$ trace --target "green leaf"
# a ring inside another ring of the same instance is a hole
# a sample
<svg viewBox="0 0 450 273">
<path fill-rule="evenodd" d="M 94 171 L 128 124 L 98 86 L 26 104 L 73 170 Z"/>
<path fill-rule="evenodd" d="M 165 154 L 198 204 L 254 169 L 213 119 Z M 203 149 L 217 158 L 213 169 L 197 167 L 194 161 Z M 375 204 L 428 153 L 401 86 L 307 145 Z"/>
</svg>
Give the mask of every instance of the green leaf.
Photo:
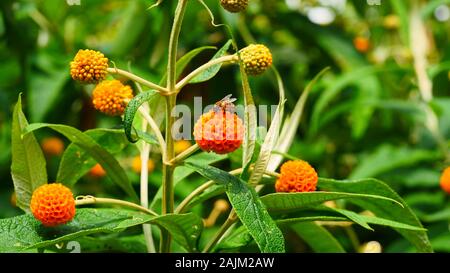
<svg viewBox="0 0 450 273">
<path fill-rule="evenodd" d="M 326 67 L 315 76 L 305 88 L 302 94 L 297 102 L 291 115 L 286 120 L 283 126 L 275 148 L 276 152 L 287 153 L 296 135 L 297 130 L 299 126 L 305 105 L 308 97 L 313 87 L 317 82 L 330 68 Z M 271 171 L 275 171 L 283 159 L 283 155 L 271 155 L 268 165 L 267 170 Z"/>
<path fill-rule="evenodd" d="M 246 246 L 252 241 L 252 238 L 245 226 L 240 226 L 232 231 L 227 237 L 220 241 L 220 242 L 215 248 L 215 250 L 230 249 L 234 249 Z M 311 216 L 307 217 L 302 217 L 276 220 L 277 225 L 282 226 L 291 226 L 297 223 L 319 221 L 347 221 L 348 219 L 344 217 L 328 216 Z M 334 243 L 332 242 L 329 244 L 332 244 L 331 249 L 333 249 Z"/>
<path fill-rule="evenodd" d="M 225 193 L 225 189 L 223 185 L 217 185 L 217 184 L 210 187 L 206 190 L 192 199 L 189 203 L 185 209 L 185 211 L 187 211 L 198 204 L 200 204 L 207 200 L 219 195 Z"/>
<path fill-rule="evenodd" d="M 77 241 L 80 245 L 82 253 L 101 253 L 105 252 L 124 253 L 147 253 L 147 249 L 144 236 L 142 234 L 129 236 L 116 236 L 112 237 L 110 234 L 103 236 L 89 236 L 81 237 L 77 238 Z M 71 252 L 66 247 L 62 247 L 64 253 Z"/>
<path fill-rule="evenodd" d="M 292 225 L 291 227 L 315 252 L 320 253 L 344 253 L 346 252 L 339 242 L 336 239 L 329 231 L 313 222 L 300 222 Z"/>
<path fill-rule="evenodd" d="M 156 91 L 150 90 L 151 91 L 143 92 L 141 93 L 136 96 L 130 100 L 126 107 L 124 114 L 124 119 L 123 119 L 125 135 L 130 142 L 134 143 L 138 141 L 138 139 L 134 139 L 132 135 L 133 123 L 134 118 L 136 113 L 141 105 L 148 101 L 155 96 L 159 96 L 159 95 Z M 139 133 L 136 135 L 140 136 Z"/>
<path fill-rule="evenodd" d="M 277 70 L 273 68 L 278 84 L 279 94 L 279 102 L 277 108 L 266 136 L 262 145 L 261 146 L 258 158 L 255 163 L 254 167 L 248 182 L 251 185 L 256 185 L 261 179 L 266 171 L 272 152 L 279 138 L 280 129 L 284 111 L 285 97 L 285 91 L 283 83 L 281 78 Z"/>
<path fill-rule="evenodd" d="M 128 210 L 110 209 L 88 209 L 77 209 L 75 217 L 70 223 L 52 228 L 46 228 L 30 214 L 28 214 L 0 220 L 0 252 L 19 252 L 29 248 L 42 248 L 53 245 L 60 242 L 74 239 L 78 237 L 96 233 L 106 233 L 121 232 L 127 228 L 145 223 L 149 221 L 154 217 L 140 212 L 136 212 Z"/>
<path fill-rule="evenodd" d="M 314 107 L 313 113 L 311 119 L 311 134 L 316 134 L 320 128 L 319 127 L 319 121 L 323 114 L 329 107 L 328 107 L 332 100 L 347 86 L 362 78 L 367 78 L 379 71 L 381 69 L 376 67 L 370 66 L 366 66 L 361 68 L 347 72 L 343 74 L 336 79 L 332 81 L 329 85 L 321 94 Z"/>
<path fill-rule="evenodd" d="M 25 131 L 29 133 L 41 128 L 47 127 L 62 134 L 75 144 L 91 155 L 104 169 L 110 179 L 120 187 L 135 200 L 139 200 L 139 199 L 130 182 L 125 172 L 116 159 L 106 149 L 101 146 L 91 137 L 75 128 L 69 126 L 57 124 L 36 123 L 28 125 Z"/>
<path fill-rule="evenodd" d="M 187 53 L 177 61 L 176 66 L 176 78 L 178 78 L 182 73 L 187 66 L 191 61 L 195 57 L 202 52 L 206 50 L 213 50 L 217 49 L 216 47 L 212 46 L 204 46 L 192 50 Z M 165 84 L 167 80 L 167 74 L 165 74 L 160 82 L 160 84 Z"/>
<path fill-rule="evenodd" d="M 353 171 L 349 177 L 351 179 L 355 179 L 367 177 L 374 177 L 380 174 L 403 167 L 409 166 L 413 166 L 418 163 L 426 161 L 434 161 L 439 158 L 439 153 L 434 151 L 426 150 L 413 149 L 406 147 L 396 147 L 388 145 L 382 145 L 371 154 L 359 162 L 361 162 Z"/>
<path fill-rule="evenodd" d="M 151 221 L 152 224 L 156 224 L 168 230 L 172 236 L 174 240 L 188 251 L 191 252 L 198 252 L 197 245 L 198 238 L 199 238 L 203 228 L 203 223 L 201 218 L 195 214 L 191 213 L 186 214 L 174 214 L 164 215 L 156 218 Z"/>
<path fill-rule="evenodd" d="M 227 236 L 222 240 L 214 247 L 214 251 L 217 251 L 227 249 L 235 249 L 246 246 L 247 245 L 253 240 L 251 235 L 249 234 L 248 229 L 244 226 L 239 226 L 239 227 L 235 229 Z"/>
<path fill-rule="evenodd" d="M 43 153 L 33 133 L 21 137 L 28 125 L 27 119 L 26 118 L 22 111 L 21 95 L 19 95 L 18 101 L 14 109 L 13 116 L 11 137 L 12 157 L 11 173 L 17 198 L 17 206 L 28 213 L 29 209 L 29 205 L 33 191 L 40 186 L 45 184 L 49 181 L 47 179 L 46 162 Z"/>
<path fill-rule="evenodd" d="M 318 205 L 326 201 L 342 199 L 350 199 L 371 200 L 371 202 L 382 201 L 386 204 L 394 204 L 400 207 L 404 206 L 395 199 L 377 195 L 367 194 L 336 192 L 321 192 L 317 191 L 315 192 L 287 193 L 278 193 L 268 194 L 261 197 L 261 201 L 266 205 L 268 212 L 290 212 Z"/>
<path fill-rule="evenodd" d="M 71 143 L 64 152 L 59 167 L 56 181 L 57 181 L 71 187 L 93 167 L 97 163 L 93 157 L 91 157 L 90 153 L 84 149 L 80 148 L 77 144 Z M 98 143 L 101 143 L 102 147 L 110 153 L 115 154 L 123 150 L 129 142 L 126 140 L 123 130 L 117 130 L 100 128 L 85 131 L 84 133 L 89 136 Z"/>
<path fill-rule="evenodd" d="M 396 221 L 413 226 L 422 228 L 422 225 L 414 213 L 398 194 L 393 191 L 389 186 L 379 180 L 373 179 L 349 180 L 339 181 L 331 179 L 319 178 L 319 182 L 318 187 L 322 190 L 364 194 L 370 194 L 382 196 L 393 199 L 402 204 L 404 208 L 401 207 L 394 203 L 384 202 L 373 202 L 373 200 L 355 199 L 346 200 L 374 213 L 378 217 Z M 433 251 L 426 232 L 422 231 L 414 231 L 394 228 L 395 230 L 405 237 L 409 241 L 421 252 L 431 252 Z"/>
<path fill-rule="evenodd" d="M 421 216 L 421 219 L 423 219 L 423 221 L 430 222 L 445 221 L 449 221 L 450 219 L 450 207 L 448 207 L 441 209 L 441 210 L 431 214 L 425 214 Z"/>
<path fill-rule="evenodd" d="M 226 155 L 221 155 L 213 153 L 202 152 L 191 156 L 184 162 L 191 162 L 205 164 L 210 164 L 227 159 L 229 157 Z M 174 172 L 174 187 L 181 181 L 186 178 L 190 175 L 195 172 L 193 169 L 183 166 L 177 166 Z M 161 186 L 152 201 L 150 205 L 151 208 L 155 209 L 156 206 L 160 205 L 160 201 L 162 197 L 162 186 Z"/>
<path fill-rule="evenodd" d="M 246 227 L 256 242 L 263 253 L 272 252 L 285 252 L 283 235 L 270 216 L 258 196 L 255 190 L 238 178 L 226 172 L 214 167 L 201 165 L 186 161 L 185 166 L 193 169 L 203 176 L 220 184 L 224 185 L 228 197 L 236 213 L 241 221 Z"/>
<path fill-rule="evenodd" d="M 57 101 L 57 99 L 69 77 L 67 71 L 64 66 L 63 69 L 55 70 L 57 69 L 51 70 L 51 73 L 33 75 L 30 79 L 30 84 L 29 97 L 31 102 L 34 102 L 30 104 L 30 116 L 32 121 L 41 121 L 52 108 Z"/>
<path fill-rule="evenodd" d="M 194 251 L 196 248 L 196 242 L 202 229 L 202 223 L 200 218 L 193 214 L 166 215 L 157 217 L 142 213 L 129 210 L 113 209 L 100 209 L 85 208 L 78 209 L 73 220 L 68 224 L 50 228 L 45 227 L 30 214 L 28 214 L 0 220 L 0 252 L 20 252 L 32 248 L 44 248 L 60 242 L 72 240 L 82 236 L 98 233 L 112 233 L 121 232 L 127 228 L 147 223 L 155 224 L 163 227 L 169 230 L 175 240 L 189 251 Z"/>
<path fill-rule="evenodd" d="M 188 82 L 191 83 L 198 83 L 207 81 L 214 77 L 220 70 L 222 64 L 218 64 L 209 68 Z M 210 61 L 221 57 L 228 53 L 227 52 L 232 43 L 232 40 L 229 40 L 222 48 L 217 51 L 217 52 Z"/>
<path fill-rule="evenodd" d="M 248 77 L 243 66 L 242 62 L 240 62 L 240 72 L 242 80 L 242 84 L 244 95 L 244 102 L 245 106 L 244 113 L 244 126 L 243 151 L 243 156 L 242 165 L 244 170 L 241 177 L 247 177 L 247 171 L 249 167 L 254 153 L 257 133 L 257 126 L 256 107 L 253 98 L 250 86 L 248 81 Z"/>
<path fill-rule="evenodd" d="M 368 216 L 356 213 L 352 211 L 341 209 L 337 209 L 331 208 L 329 209 L 343 215 L 352 221 L 356 223 L 369 230 L 374 230 L 367 224 L 372 224 L 386 226 L 394 228 L 409 230 L 418 231 L 427 231 L 424 228 L 410 225 L 399 222 L 386 219 L 374 216 Z"/>
</svg>

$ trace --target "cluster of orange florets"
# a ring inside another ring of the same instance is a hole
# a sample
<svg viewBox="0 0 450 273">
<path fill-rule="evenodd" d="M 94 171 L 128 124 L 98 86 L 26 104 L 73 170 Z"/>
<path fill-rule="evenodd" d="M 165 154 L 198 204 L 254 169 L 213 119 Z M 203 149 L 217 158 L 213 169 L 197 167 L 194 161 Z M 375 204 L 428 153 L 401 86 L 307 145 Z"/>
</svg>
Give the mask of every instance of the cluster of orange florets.
<svg viewBox="0 0 450 273">
<path fill-rule="evenodd" d="M 450 167 L 447 167 L 443 172 L 440 178 L 440 185 L 443 190 L 449 194 L 450 194 Z"/>
<path fill-rule="evenodd" d="M 215 110 L 211 110 L 201 116 L 194 126 L 194 138 L 201 149 L 208 152 L 212 151 L 218 154 L 224 154 L 232 152 L 239 148 L 242 143 L 244 132 L 244 128 L 242 120 L 234 113 L 222 110 L 217 111 Z"/>
<path fill-rule="evenodd" d="M 102 82 L 97 85 L 93 92 L 92 99 L 93 104 L 96 109 L 104 113 L 109 115 L 114 116 L 122 115 L 124 111 L 129 100 L 133 98 L 133 92 L 130 86 L 122 84 L 119 80 L 107 80 Z"/>
<path fill-rule="evenodd" d="M 45 226 L 50 227 L 64 224 L 72 220 L 75 215 L 75 201 L 72 193 L 70 189 L 58 183 L 53 184 L 46 184 L 39 187 L 34 191 L 31 199 L 30 208 L 33 215 L 37 219 Z"/>
<path fill-rule="evenodd" d="M 107 74 L 108 62 L 108 58 L 106 58 L 102 52 L 87 49 L 85 50 L 79 50 L 74 59 L 70 64 L 70 68 L 71 75 L 73 79 L 85 83 L 97 83 L 105 79 Z"/>
<path fill-rule="evenodd" d="M 252 44 L 240 50 L 240 56 L 242 60 L 246 73 L 254 76 L 262 74 L 265 71 L 272 65 L 272 55 L 269 49 L 265 45 L 259 44 Z"/>
<path fill-rule="evenodd" d="M 305 161 L 301 160 L 294 161 L 288 161 L 281 166 L 280 175 L 277 181 L 276 180 L 275 188 L 277 192 L 306 192 L 315 191 L 317 184 L 318 180 L 318 176 L 314 168 L 310 164 Z"/>
<path fill-rule="evenodd" d="M 230 12 L 235 13 L 240 12 L 246 9 L 248 5 L 248 0 L 220 0 L 220 4 L 221 4 L 223 8 Z"/>
</svg>

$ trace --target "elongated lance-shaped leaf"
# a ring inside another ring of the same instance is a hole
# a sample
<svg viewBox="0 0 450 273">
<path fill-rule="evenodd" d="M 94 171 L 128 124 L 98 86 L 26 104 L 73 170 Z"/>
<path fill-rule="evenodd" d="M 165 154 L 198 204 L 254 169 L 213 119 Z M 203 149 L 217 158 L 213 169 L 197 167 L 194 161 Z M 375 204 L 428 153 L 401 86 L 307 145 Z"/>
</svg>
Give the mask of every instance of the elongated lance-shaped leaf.
<svg viewBox="0 0 450 273">
<path fill-rule="evenodd" d="M 391 204 L 385 203 L 373 202 L 368 199 L 367 200 L 357 199 L 349 199 L 348 201 L 374 213 L 377 217 L 381 217 L 385 219 L 392 220 L 417 227 L 422 228 L 422 225 L 415 214 L 399 195 L 395 192 L 386 184 L 381 181 L 374 179 L 348 180 L 340 181 L 331 179 L 319 178 L 318 187 L 323 190 L 363 194 L 374 194 L 397 200 L 405 207 L 403 208 L 393 203 Z M 421 230 L 415 231 L 396 228 L 394 229 L 405 237 L 409 241 L 421 252 L 433 252 L 432 248 L 426 232 Z"/>
<path fill-rule="evenodd" d="M 336 238 L 325 228 L 313 222 L 298 222 L 293 224 L 291 227 L 316 253 L 345 253 L 344 249 Z"/>
<path fill-rule="evenodd" d="M 18 101 L 14 109 L 13 115 L 11 139 L 12 157 L 11 173 L 17 200 L 16 202 L 18 207 L 27 212 L 29 211 L 29 205 L 33 191 L 38 187 L 48 182 L 47 179 L 46 162 L 43 154 L 38 142 L 33 134 L 29 134 L 22 137 L 23 132 L 28 125 L 27 119 L 26 118 L 22 111 L 21 95 L 19 95 Z"/>
<path fill-rule="evenodd" d="M 214 77 L 220 70 L 222 63 L 212 66 L 188 82 L 191 83 L 198 83 L 207 81 Z M 232 43 L 232 40 L 229 40 L 222 48 L 218 50 L 211 60 L 211 61 L 218 58 L 225 56 Z"/>
<path fill-rule="evenodd" d="M 154 96 L 156 96 L 159 94 L 155 91 L 150 91 L 146 92 L 143 92 L 139 94 L 129 101 L 125 110 L 124 115 L 124 128 L 125 134 L 127 138 L 130 142 L 134 143 L 138 141 L 138 139 L 133 138 L 132 134 L 133 128 L 133 123 L 134 117 L 140 106 L 149 100 Z M 138 135 L 139 137 L 139 132 Z"/>
<path fill-rule="evenodd" d="M 259 198 L 255 190 L 242 180 L 224 171 L 214 167 L 197 164 L 190 162 L 186 162 L 185 166 L 193 169 L 206 178 L 212 180 L 224 186 L 228 197 L 237 215 L 241 221 L 246 227 L 256 242 L 262 253 L 281 252 L 285 252 L 284 242 L 284 238 L 282 233 L 268 213 L 265 207 Z"/>
<path fill-rule="evenodd" d="M 394 199 L 383 196 L 370 194 L 365 194 L 341 192 L 318 192 L 288 193 L 278 193 L 268 194 L 260 198 L 269 212 L 290 212 L 318 205 L 324 202 L 329 201 L 343 199 L 350 199 L 371 200 L 372 203 L 379 202 L 379 204 L 394 204 L 400 208 L 404 207 L 400 202 Z"/>
<path fill-rule="evenodd" d="M 89 171 L 96 163 L 95 159 L 86 151 L 74 143 L 71 143 L 65 150 L 59 165 L 56 182 L 57 181 L 69 187 L 71 187 L 82 177 L 89 172 Z M 123 130 L 98 128 L 83 132 L 93 138 L 97 143 L 101 143 L 103 148 L 105 148 L 110 154 L 115 154 L 123 150 L 128 143 L 123 131 Z"/>
<path fill-rule="evenodd" d="M 20 252 L 35 248 L 43 248 L 53 246 L 58 243 L 67 241 L 91 234 L 106 233 L 116 233 L 124 231 L 127 228 L 140 225 L 147 223 L 155 224 L 166 229 L 172 234 L 173 238 L 177 243 L 188 251 L 193 252 L 197 250 L 196 245 L 202 229 L 202 225 L 201 218 L 196 215 L 191 213 L 185 214 L 169 214 L 161 216 L 154 216 L 130 210 L 102 208 L 103 209 L 81 208 L 76 211 L 74 219 L 67 224 L 50 228 L 46 228 L 31 215 L 27 214 L 5 219 L 0 219 L 0 252 Z"/>
<path fill-rule="evenodd" d="M 310 92 L 315 83 L 331 68 L 326 67 L 317 74 L 305 88 L 302 94 L 297 102 L 291 115 L 286 121 L 282 129 L 280 136 L 276 145 L 275 150 L 282 153 L 287 153 L 294 139 L 302 116 L 303 110 Z M 283 160 L 283 156 L 278 154 L 272 154 L 270 158 L 267 168 L 267 170 L 271 171 L 275 171 Z"/>
<path fill-rule="evenodd" d="M 109 178 L 121 188 L 136 201 L 139 199 L 130 182 L 125 172 L 113 155 L 100 145 L 91 137 L 75 128 L 66 125 L 42 123 L 34 123 L 26 127 L 24 136 L 38 129 L 47 127 L 60 133 L 66 137 L 72 142 L 90 154 L 105 170 Z"/>
<path fill-rule="evenodd" d="M 261 146 L 259 155 L 249 180 L 249 185 L 256 185 L 261 179 L 266 171 L 272 151 L 278 140 L 281 123 L 283 118 L 285 98 L 285 91 L 283 83 L 281 78 L 278 72 L 274 66 L 272 66 L 275 75 L 278 83 L 279 95 L 279 102 L 277 108 L 266 136 L 262 145 Z"/>
<path fill-rule="evenodd" d="M 244 128 L 243 151 L 243 160 L 242 165 L 244 169 L 242 176 L 243 177 L 247 176 L 247 172 L 251 162 L 255 148 L 257 129 L 257 124 L 256 109 L 248 80 L 248 77 L 243 66 L 242 62 L 240 62 L 240 72 L 242 80 L 242 84 L 244 95 L 244 102 L 245 106 L 244 113 Z"/>
<path fill-rule="evenodd" d="M 180 76 L 184 70 L 192 60 L 194 58 L 201 53 L 206 50 L 216 50 L 217 48 L 213 46 L 204 46 L 192 50 L 187 53 L 184 55 L 177 61 L 176 66 L 176 78 L 180 77 Z M 160 85 L 165 85 L 167 80 L 167 72 L 162 78 L 160 82 Z"/>
</svg>

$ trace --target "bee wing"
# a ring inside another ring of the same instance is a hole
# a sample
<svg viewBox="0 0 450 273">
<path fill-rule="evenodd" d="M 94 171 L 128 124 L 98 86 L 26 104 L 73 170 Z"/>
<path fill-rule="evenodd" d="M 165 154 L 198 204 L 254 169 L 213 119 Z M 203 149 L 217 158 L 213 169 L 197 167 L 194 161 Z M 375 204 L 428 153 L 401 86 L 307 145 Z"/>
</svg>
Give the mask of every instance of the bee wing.
<svg viewBox="0 0 450 273">
<path fill-rule="evenodd" d="M 236 98 L 232 98 L 232 94 L 228 94 L 228 95 L 224 97 L 224 98 L 219 101 L 221 102 L 232 103 L 237 100 Z"/>
</svg>

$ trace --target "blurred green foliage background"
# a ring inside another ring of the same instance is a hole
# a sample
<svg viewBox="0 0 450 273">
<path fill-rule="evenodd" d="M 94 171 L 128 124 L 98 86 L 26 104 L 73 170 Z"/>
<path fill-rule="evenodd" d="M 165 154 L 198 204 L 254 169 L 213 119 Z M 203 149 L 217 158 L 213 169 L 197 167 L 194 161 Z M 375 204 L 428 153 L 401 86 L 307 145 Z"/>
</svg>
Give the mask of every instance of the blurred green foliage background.
<svg viewBox="0 0 450 273">
<path fill-rule="evenodd" d="M 298 0 L 251 0 L 246 14 L 236 15 L 223 12 L 216 0 L 205 0 L 215 15 L 216 22 L 226 22 L 231 25 L 240 47 L 254 42 L 266 44 L 273 51 L 274 63 L 283 77 L 287 92 L 287 114 L 293 108 L 303 88 L 323 67 L 330 66 L 332 71 L 325 76 L 314 89 L 307 104 L 297 136 L 289 154 L 307 160 L 318 170 L 320 176 L 339 179 L 375 177 L 387 182 L 408 202 L 428 229 L 433 246 L 437 252 L 450 252 L 450 238 L 449 225 L 450 213 L 449 196 L 439 188 L 439 174 L 449 163 L 450 117 L 450 1 Z M 154 1 L 144 0 L 81 0 L 80 5 L 70 5 L 60 0 L 1 0 L 0 8 L 0 219 L 21 213 L 9 203 L 13 188 L 10 173 L 10 129 L 12 109 L 21 91 L 24 99 L 24 110 L 30 122 L 62 123 L 85 130 L 98 127 L 119 128 L 121 121 L 98 113 L 92 107 L 89 95 L 93 87 L 80 85 L 69 78 L 69 62 L 79 49 L 89 48 L 100 50 L 119 67 L 132 69 L 135 73 L 158 83 L 165 71 L 169 26 L 176 1 L 165 0 L 158 8 L 146 10 Z M 180 40 L 180 55 L 200 46 L 211 45 L 220 48 L 229 38 L 224 28 L 212 26 L 208 13 L 198 1 L 190 1 Z M 239 97 L 241 91 L 236 69 L 226 66 L 215 78 L 206 83 L 188 86 L 179 96 L 181 103 L 192 105 L 194 96 L 202 96 L 205 103 L 212 103 L 231 93 Z M 361 242 L 378 240 L 386 251 L 412 251 L 409 245 L 392 231 L 381 228 L 374 233 L 355 228 Z M 270 75 L 250 79 L 256 104 L 277 105 L 276 79 Z M 81 193 L 121 194 L 106 178 L 86 176 L 76 190 Z M 131 171 L 132 159 L 138 151 L 129 147 L 120 156 L 120 162 L 128 168 L 130 177 L 138 184 L 139 176 Z M 215 51 L 211 50 L 200 54 L 188 67 L 188 71 L 209 60 Z M 55 178 L 60 156 L 48 155 L 47 159 L 50 178 Z M 202 181 L 197 177 L 179 187 L 177 193 L 184 196 Z M 155 154 L 156 168 L 151 178 L 155 192 L 161 174 L 157 154 Z M 36 135 L 42 141 L 53 132 L 43 130 Z M 200 209 L 205 218 L 212 207 L 210 203 Z M 432 84 L 432 98 L 426 98 L 427 82 Z M 425 80 L 417 76 L 425 71 Z M 339 237 L 339 228 L 331 228 Z"/>
</svg>

